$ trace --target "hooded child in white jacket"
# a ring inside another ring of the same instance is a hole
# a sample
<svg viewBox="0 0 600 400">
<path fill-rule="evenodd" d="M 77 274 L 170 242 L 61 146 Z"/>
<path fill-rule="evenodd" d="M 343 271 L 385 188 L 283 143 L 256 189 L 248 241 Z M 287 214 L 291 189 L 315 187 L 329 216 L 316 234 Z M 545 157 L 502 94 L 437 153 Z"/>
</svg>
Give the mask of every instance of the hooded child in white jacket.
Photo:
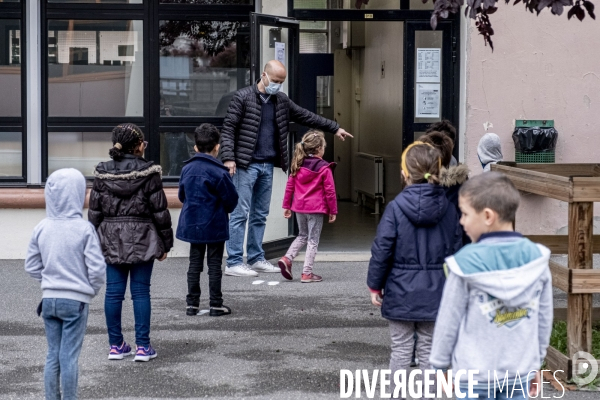
<svg viewBox="0 0 600 400">
<path fill-rule="evenodd" d="M 44 320 L 48 346 L 48 352 L 44 373 L 46 399 L 77 399 L 78 360 L 86 329 L 90 301 L 99 292 L 105 281 L 105 272 L 106 266 L 97 235 L 93 225 L 82 218 L 86 187 L 85 177 L 78 171 L 70 168 L 58 170 L 49 176 L 44 189 L 47 217 L 35 227 L 29 246 L 25 263 L 25 269 L 31 277 L 40 282 L 43 291 L 42 302 L 38 308 Z"/>
</svg>

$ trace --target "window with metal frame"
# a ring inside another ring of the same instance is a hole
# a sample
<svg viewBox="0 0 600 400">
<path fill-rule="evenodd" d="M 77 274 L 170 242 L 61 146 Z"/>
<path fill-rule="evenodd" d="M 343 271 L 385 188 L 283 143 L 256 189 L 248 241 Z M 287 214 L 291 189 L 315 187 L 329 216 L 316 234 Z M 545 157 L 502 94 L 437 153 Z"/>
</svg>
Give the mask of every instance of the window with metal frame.
<svg viewBox="0 0 600 400">
<path fill-rule="evenodd" d="M 26 126 L 25 121 L 26 111 L 25 50 L 25 25 L 23 20 L 25 4 L 18 1 L 0 1 L 0 93 L 4 94 L 0 98 L 0 184 L 14 184 L 26 181 Z"/>
<path fill-rule="evenodd" d="M 195 127 L 206 121 L 221 127 L 229 94 L 249 83 L 249 13 L 254 11 L 254 0 L 42 0 L 41 5 L 42 60 L 42 176 L 44 181 L 50 173 L 59 168 L 75 167 L 91 179 L 95 164 L 109 159 L 108 151 L 111 146 L 111 130 L 118 124 L 128 122 L 138 124 L 149 143 L 144 158 L 163 165 L 166 185 L 177 183 L 182 162 L 189 157 L 190 137 Z"/>
</svg>

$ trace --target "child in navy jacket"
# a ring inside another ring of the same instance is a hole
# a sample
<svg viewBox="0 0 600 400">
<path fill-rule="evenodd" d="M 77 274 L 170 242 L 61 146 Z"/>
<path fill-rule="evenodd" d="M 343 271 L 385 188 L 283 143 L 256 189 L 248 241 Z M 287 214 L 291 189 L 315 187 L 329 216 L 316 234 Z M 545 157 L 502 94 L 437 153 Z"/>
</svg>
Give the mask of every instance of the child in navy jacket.
<svg viewBox="0 0 600 400">
<path fill-rule="evenodd" d="M 377 229 L 377 235 L 372 246 L 372 255 L 369 265 L 367 284 L 371 292 L 372 303 L 382 308 L 382 316 L 390 321 L 392 344 L 390 367 L 392 372 L 409 369 L 414 345 L 413 334 L 418 333 L 417 353 L 422 369 L 427 369 L 434 327 L 445 281 L 444 260 L 462 247 L 462 233 L 456 209 L 447 198 L 445 189 L 438 184 L 441 165 L 440 152 L 429 144 L 415 142 L 406 149 L 402 156 L 402 174 L 408 186 L 387 206 Z"/>
<path fill-rule="evenodd" d="M 203 124 L 195 130 L 195 149 L 197 153 L 194 157 L 186 161 L 181 174 L 178 196 L 183 205 L 176 234 L 177 239 L 190 243 L 190 261 L 187 279 L 188 283 L 187 307 L 186 314 L 190 316 L 197 315 L 199 311 L 200 289 L 200 274 L 203 270 L 204 256 L 207 252 L 210 299 L 210 316 L 219 316 L 231 314 L 231 309 L 223 304 L 221 288 L 222 272 L 221 268 L 225 241 L 229 240 L 229 226 L 228 215 L 237 207 L 238 195 L 227 168 L 216 157 L 219 151 L 220 133 L 213 124 Z"/>
</svg>

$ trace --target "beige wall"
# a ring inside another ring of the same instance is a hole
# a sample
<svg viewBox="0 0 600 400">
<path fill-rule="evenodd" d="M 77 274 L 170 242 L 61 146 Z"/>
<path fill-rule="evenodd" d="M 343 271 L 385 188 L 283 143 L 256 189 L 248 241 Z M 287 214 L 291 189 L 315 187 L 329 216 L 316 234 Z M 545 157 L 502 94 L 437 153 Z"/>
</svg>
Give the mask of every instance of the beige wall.
<svg viewBox="0 0 600 400">
<path fill-rule="evenodd" d="M 495 126 L 489 130 L 496 133 L 502 138 L 503 152 L 506 160 L 514 160 L 514 147 L 511 137 L 515 119 L 554 119 L 559 135 L 556 157 L 556 163 L 587 163 L 599 161 L 598 149 L 600 141 L 596 119 L 600 111 L 600 24 L 587 17 L 582 23 L 575 19 L 568 21 L 565 14 L 561 17 L 552 16 L 546 9 L 539 17 L 525 11 L 521 6 L 514 7 L 501 4 L 499 11 L 492 16 L 495 34 L 493 38 L 495 51 L 485 46 L 472 22 L 468 28 L 466 53 L 467 57 L 466 84 L 466 134 L 464 152 L 465 160 L 475 174 L 482 170 L 476 152 L 478 141 L 484 132 L 482 123 L 489 121 Z M 567 223 L 567 204 L 529 195 L 524 197 L 517 219 L 518 228 L 526 233 L 553 233 Z"/>
</svg>

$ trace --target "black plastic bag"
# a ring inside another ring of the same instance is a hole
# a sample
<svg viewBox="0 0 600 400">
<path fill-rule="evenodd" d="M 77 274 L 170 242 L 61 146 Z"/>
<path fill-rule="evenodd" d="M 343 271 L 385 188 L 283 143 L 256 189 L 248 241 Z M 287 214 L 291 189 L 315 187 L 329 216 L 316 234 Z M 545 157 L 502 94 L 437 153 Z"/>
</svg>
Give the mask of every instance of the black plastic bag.
<svg viewBox="0 0 600 400">
<path fill-rule="evenodd" d="M 515 150 L 522 153 L 545 152 L 550 152 L 555 150 L 557 141 L 558 133 L 555 128 L 525 127 L 515 128 L 512 136 L 515 146 Z"/>
</svg>

